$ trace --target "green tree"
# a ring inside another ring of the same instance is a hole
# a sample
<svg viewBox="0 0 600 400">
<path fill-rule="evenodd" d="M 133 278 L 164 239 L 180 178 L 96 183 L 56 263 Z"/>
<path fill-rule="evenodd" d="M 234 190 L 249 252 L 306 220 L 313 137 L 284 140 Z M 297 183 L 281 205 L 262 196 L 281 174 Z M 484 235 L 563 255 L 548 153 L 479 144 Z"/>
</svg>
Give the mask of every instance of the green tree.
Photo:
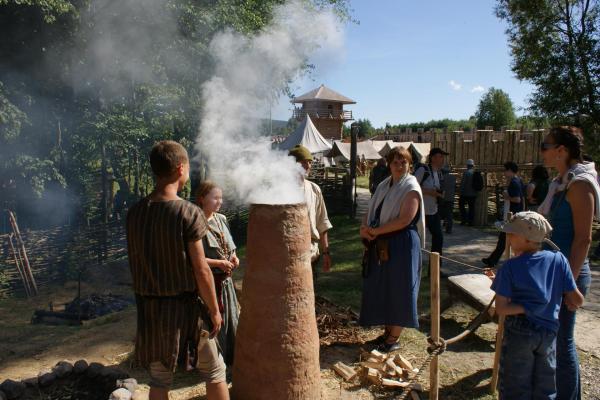
<svg viewBox="0 0 600 400">
<path fill-rule="evenodd" d="M 546 115 L 555 120 L 569 121 L 572 116 L 589 116 L 596 125 L 600 124 L 600 0 L 497 0 L 496 15 L 508 24 L 506 31 L 513 58 L 512 69 L 518 78 L 532 83 L 536 88 L 531 100 L 532 111 Z"/>
<path fill-rule="evenodd" d="M 508 95 L 508 94 L 501 90 L 492 87 L 487 92 L 483 94 L 475 114 L 478 128 L 483 128 L 487 126 L 491 126 L 495 129 L 499 129 L 504 126 L 509 127 L 514 127 L 516 120 L 516 118 L 513 104 Z"/>
<path fill-rule="evenodd" d="M 121 189 L 140 196 L 151 183 L 146 154 L 158 138 L 172 138 L 190 147 L 198 131 L 202 103 L 202 85 L 214 72 L 208 49 L 215 34 L 228 28 L 249 36 L 259 32 L 271 22 L 273 8 L 285 0 L 130 0 L 122 1 L 96 0 L 92 2 L 76 0 L 0 0 L 0 140 L 0 204 L 15 204 L 20 217 L 29 209 L 22 200 L 44 196 L 49 188 L 66 191 L 74 198 L 83 218 L 99 218 L 99 193 L 105 185 L 99 185 L 99 175 L 113 179 Z M 333 7 L 341 19 L 350 19 L 347 0 L 305 0 L 315 7 Z M 56 189 L 57 183 L 67 189 Z"/>
<path fill-rule="evenodd" d="M 359 125 L 358 137 L 361 138 L 368 138 L 374 135 L 375 131 L 375 130 L 370 121 L 371 120 L 364 118 L 366 119 L 359 119 L 355 122 Z"/>
</svg>

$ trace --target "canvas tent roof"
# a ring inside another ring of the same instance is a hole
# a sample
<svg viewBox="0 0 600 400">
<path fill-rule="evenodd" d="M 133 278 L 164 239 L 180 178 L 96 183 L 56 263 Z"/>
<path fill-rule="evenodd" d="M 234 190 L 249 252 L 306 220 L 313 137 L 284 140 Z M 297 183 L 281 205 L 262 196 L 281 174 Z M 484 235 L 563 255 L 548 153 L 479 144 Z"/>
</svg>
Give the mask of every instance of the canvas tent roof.
<svg viewBox="0 0 600 400">
<path fill-rule="evenodd" d="M 311 91 L 293 99 L 292 103 L 300 103 L 314 101 L 324 101 L 335 102 L 345 104 L 356 104 L 355 101 L 336 92 L 330 89 L 323 85 Z"/>
<path fill-rule="evenodd" d="M 413 151 L 414 152 L 415 152 L 420 159 L 418 160 L 413 160 L 413 162 L 426 162 L 426 158 L 428 155 L 431 149 L 431 143 L 418 143 L 412 142 L 411 146 L 410 146 Z"/>
<path fill-rule="evenodd" d="M 403 147 L 408 150 L 412 144 L 414 142 L 401 142 L 387 141 L 391 143 L 387 143 L 379 150 L 379 154 L 383 157 L 385 157 L 393 147 Z"/>
<path fill-rule="evenodd" d="M 394 143 L 393 142 L 393 140 L 370 140 L 371 143 L 374 148 L 375 148 L 379 153 L 381 149 L 388 144 Z"/>
<path fill-rule="evenodd" d="M 377 160 L 381 158 L 381 157 L 377 151 L 373 146 L 370 141 L 357 142 L 357 155 L 360 159 L 364 155 L 365 159 L 370 160 Z M 327 156 L 336 158 L 339 157 L 345 161 L 349 161 L 351 156 L 350 151 L 351 144 L 340 141 L 334 141 L 333 147 Z"/>
<path fill-rule="evenodd" d="M 331 143 L 322 136 L 317 129 L 310 118 L 307 113 L 305 120 L 298 126 L 296 130 L 285 139 L 278 147 L 281 150 L 289 150 L 293 147 L 299 144 L 306 147 L 311 153 L 317 153 L 330 150 L 332 147 Z"/>
</svg>

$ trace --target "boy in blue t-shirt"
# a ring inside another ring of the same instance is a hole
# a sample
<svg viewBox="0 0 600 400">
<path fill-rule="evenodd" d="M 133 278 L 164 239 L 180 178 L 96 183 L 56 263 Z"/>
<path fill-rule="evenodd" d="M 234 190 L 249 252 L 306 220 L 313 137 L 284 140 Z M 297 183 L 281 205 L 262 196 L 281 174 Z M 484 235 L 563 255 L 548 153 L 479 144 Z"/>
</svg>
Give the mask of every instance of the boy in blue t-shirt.
<svg viewBox="0 0 600 400">
<path fill-rule="evenodd" d="M 558 315 L 563 298 L 569 308 L 574 310 L 583 304 L 583 297 L 577 288 L 567 259 L 558 251 L 540 251 L 541 243 L 545 241 L 555 248 L 557 247 L 546 238 L 552 229 L 547 220 L 539 213 L 526 211 L 517 213 L 507 222 L 498 227 L 507 234 L 507 238 L 514 253 L 514 257 L 506 261 L 499 271 L 492 285 L 492 290 L 496 291 L 496 314 L 506 316 L 500 366 L 500 378 L 499 385 L 500 399 L 556 399 L 556 334 L 558 330 Z"/>
</svg>

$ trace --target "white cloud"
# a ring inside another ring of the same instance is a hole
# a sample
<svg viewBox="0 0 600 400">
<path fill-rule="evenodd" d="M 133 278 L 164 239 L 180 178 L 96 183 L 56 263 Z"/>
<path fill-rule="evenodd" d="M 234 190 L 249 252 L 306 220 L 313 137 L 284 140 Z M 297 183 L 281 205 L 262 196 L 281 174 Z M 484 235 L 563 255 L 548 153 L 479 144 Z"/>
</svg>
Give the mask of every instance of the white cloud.
<svg viewBox="0 0 600 400">
<path fill-rule="evenodd" d="M 485 89 L 484 87 L 480 85 L 476 85 L 471 89 L 471 93 L 479 93 L 485 91 Z"/>
<path fill-rule="evenodd" d="M 453 90 L 458 91 L 462 89 L 462 84 L 455 82 L 454 80 L 450 80 L 449 83 L 450 86 Z"/>
</svg>

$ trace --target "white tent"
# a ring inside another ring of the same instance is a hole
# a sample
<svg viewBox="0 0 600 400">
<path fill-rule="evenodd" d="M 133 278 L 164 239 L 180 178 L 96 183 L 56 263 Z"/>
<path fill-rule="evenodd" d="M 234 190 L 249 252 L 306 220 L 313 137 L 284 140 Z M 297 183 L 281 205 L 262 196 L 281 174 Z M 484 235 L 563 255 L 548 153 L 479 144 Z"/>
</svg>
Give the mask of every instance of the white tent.
<svg viewBox="0 0 600 400">
<path fill-rule="evenodd" d="M 417 155 L 419 159 L 417 160 L 413 160 L 414 163 L 419 162 L 426 162 L 426 158 L 428 155 L 431 149 L 431 143 L 418 143 L 412 142 L 412 143 L 409 150 L 413 151 Z"/>
<path fill-rule="evenodd" d="M 332 157 L 338 160 L 345 161 L 349 161 L 351 156 L 351 144 L 335 140 L 334 144 L 332 149 L 327 156 Z M 370 141 L 357 142 L 357 156 L 359 159 L 363 157 L 367 160 L 377 160 L 381 158 L 381 156 L 373 146 Z"/>
<path fill-rule="evenodd" d="M 319 132 L 308 115 L 307 114 L 305 119 L 292 134 L 291 134 L 281 143 L 277 146 L 281 150 L 289 150 L 299 144 L 305 147 L 312 153 L 324 152 L 330 150 L 332 147 L 331 143 L 324 138 Z"/>
<path fill-rule="evenodd" d="M 379 150 L 379 154 L 383 157 L 385 157 L 393 147 L 403 147 L 408 150 L 412 144 L 414 142 L 400 142 L 388 141 L 391 143 L 387 143 Z"/>
<path fill-rule="evenodd" d="M 386 147 L 386 145 L 390 145 L 390 146 L 394 143 L 393 140 L 369 140 L 373 147 L 381 154 L 380 151 L 381 153 L 382 148 Z"/>
</svg>

